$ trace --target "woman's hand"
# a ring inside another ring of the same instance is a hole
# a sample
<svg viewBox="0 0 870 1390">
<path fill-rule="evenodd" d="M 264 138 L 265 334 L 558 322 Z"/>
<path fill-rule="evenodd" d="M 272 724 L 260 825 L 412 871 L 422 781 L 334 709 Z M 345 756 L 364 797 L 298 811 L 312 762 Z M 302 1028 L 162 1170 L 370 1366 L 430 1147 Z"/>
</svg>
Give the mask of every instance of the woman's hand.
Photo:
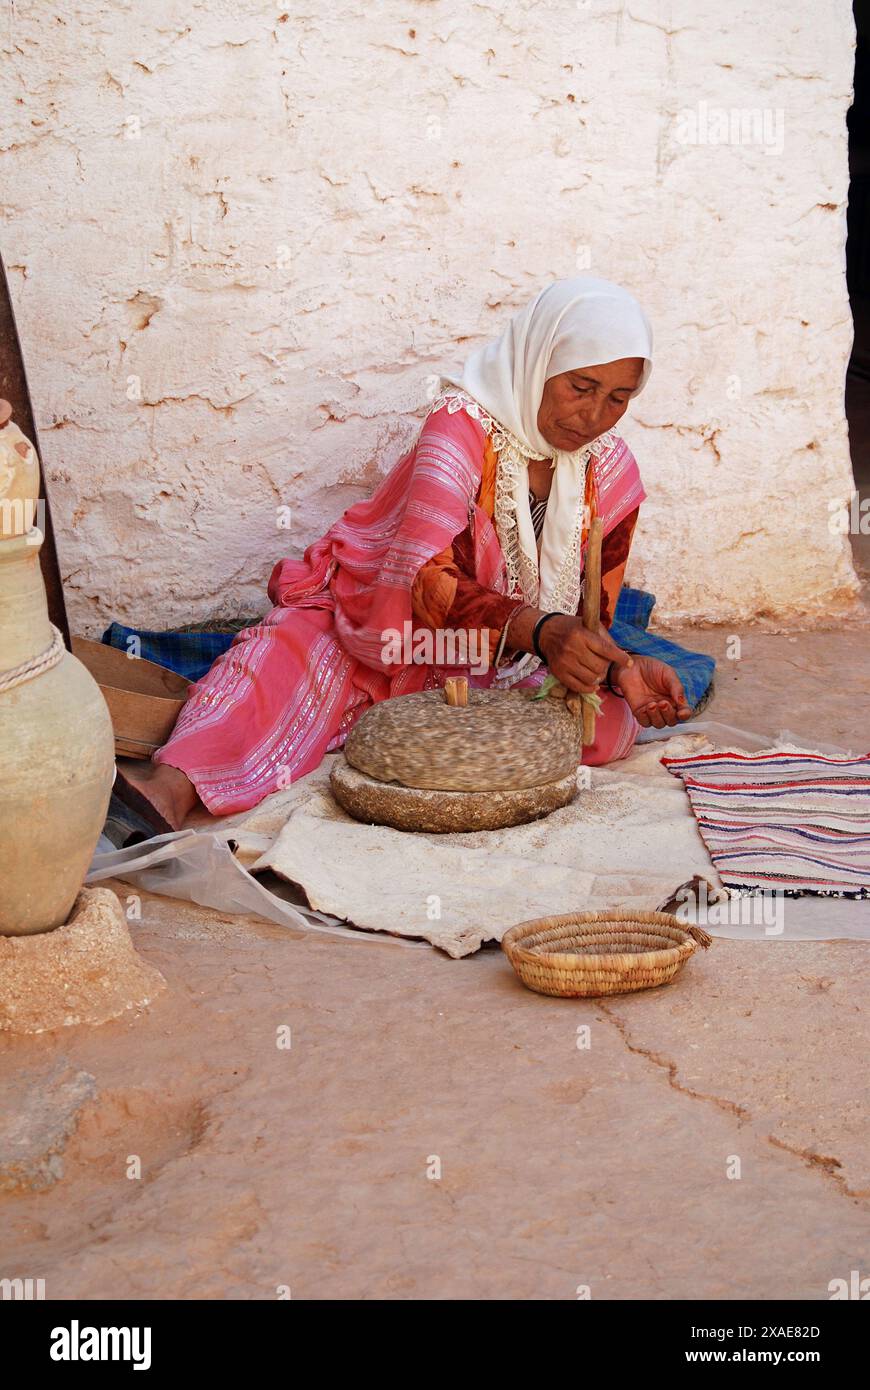
<svg viewBox="0 0 870 1390">
<path fill-rule="evenodd" d="M 629 659 L 626 653 L 614 643 L 605 629 L 595 634 L 586 630 L 579 618 L 566 615 L 560 615 L 548 620 L 541 630 L 539 644 L 545 656 L 548 669 L 569 691 L 594 692 L 605 678 L 610 662 L 624 663 Z"/>
<path fill-rule="evenodd" d="M 631 666 L 620 666 L 614 669 L 611 679 L 612 683 L 625 697 L 640 726 L 661 728 L 674 725 L 691 717 L 692 710 L 686 701 L 685 693 L 676 672 L 665 663 L 654 658 L 635 656 Z"/>
</svg>

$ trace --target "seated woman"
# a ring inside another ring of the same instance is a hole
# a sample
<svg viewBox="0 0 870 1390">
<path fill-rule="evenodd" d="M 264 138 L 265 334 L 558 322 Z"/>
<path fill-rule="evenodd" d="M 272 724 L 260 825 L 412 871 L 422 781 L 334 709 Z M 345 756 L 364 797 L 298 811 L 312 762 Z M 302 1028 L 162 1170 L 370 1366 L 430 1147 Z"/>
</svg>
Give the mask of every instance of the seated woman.
<svg viewBox="0 0 870 1390">
<path fill-rule="evenodd" d="M 514 317 L 501 337 L 472 355 L 459 378 L 444 378 L 413 447 L 388 473 L 371 499 L 354 504 L 300 559 L 279 561 L 267 587 L 273 607 L 260 623 L 242 632 L 190 692 L 171 738 L 149 763 L 124 767 L 128 793 L 141 812 L 162 831 L 179 827 L 198 798 L 216 816 L 242 811 L 317 767 L 325 753 L 340 748 L 358 717 L 376 701 L 440 685 L 448 675 L 466 674 L 472 685 L 500 688 L 540 683 L 549 670 L 570 690 L 599 691 L 603 701 L 594 744 L 584 749 L 583 762 L 600 765 L 627 756 L 640 726 L 673 725 L 691 714 L 679 678 L 669 665 L 647 658 L 630 659 L 607 635 L 644 492 L 634 457 L 613 429 L 651 371 L 651 330 L 633 296 L 607 281 L 581 277 L 552 283 Z M 601 632 L 586 632 L 578 615 L 588 522 L 596 514 L 603 522 Z M 464 665 L 442 665 L 436 638 L 449 630 L 478 637 L 481 656 Z M 428 659 L 408 659 L 410 646 Z M 395 639 L 413 632 L 414 644 Z"/>
</svg>

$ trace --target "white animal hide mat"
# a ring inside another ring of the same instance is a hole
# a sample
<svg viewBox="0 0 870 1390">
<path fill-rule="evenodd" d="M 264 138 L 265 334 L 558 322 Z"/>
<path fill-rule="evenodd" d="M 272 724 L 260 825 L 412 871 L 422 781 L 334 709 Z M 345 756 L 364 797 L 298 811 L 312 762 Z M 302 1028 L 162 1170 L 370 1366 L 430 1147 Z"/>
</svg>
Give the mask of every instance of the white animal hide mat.
<svg viewBox="0 0 870 1390">
<path fill-rule="evenodd" d="M 700 836 L 681 781 L 661 766 L 661 754 L 683 755 L 716 747 L 755 749 L 796 742 L 787 732 L 775 739 L 700 720 L 693 732 L 647 730 L 628 760 L 590 772 L 591 787 L 580 787 L 574 802 L 543 819 L 507 830 L 461 834 L 415 834 L 359 823 L 338 807 L 329 790 L 329 770 L 340 753 L 327 756 L 319 769 L 249 812 L 219 819 L 195 812 L 184 829 L 119 851 L 106 842 L 95 856 L 86 883 L 118 878 L 150 891 L 194 902 L 227 914 L 254 914 L 286 927 L 340 936 L 361 943 L 425 950 L 427 941 L 456 958 L 476 951 L 485 941 L 499 941 L 510 926 L 536 916 L 624 907 L 652 911 L 666 906 L 687 921 L 696 920 L 715 936 L 751 941 L 870 940 L 870 902 L 810 896 L 767 902 L 727 897 Z M 709 884 L 708 903 L 672 902 L 681 888 L 699 879 Z"/>
<path fill-rule="evenodd" d="M 277 794 L 252 813 L 235 819 L 234 831 L 243 850 L 247 837 L 274 832 L 278 798 L 283 826 L 268 850 L 251 866 L 253 872 L 268 869 L 302 888 L 311 907 L 363 928 L 426 940 L 456 958 L 474 952 L 486 941 L 497 940 L 515 923 L 542 915 L 620 907 L 655 910 L 666 904 L 680 887 L 696 877 L 707 880 L 714 898 L 721 889 L 681 784 L 660 765 L 661 746 L 637 747 L 628 759 L 609 769 L 591 769 L 591 788 L 580 788 L 573 803 L 538 821 L 502 830 L 469 833 L 417 834 L 357 822 L 339 807 L 329 791 L 328 778 L 336 753 L 286 793 Z M 694 751 L 708 741 L 701 736 L 687 735 L 670 743 L 669 753 Z"/>
</svg>

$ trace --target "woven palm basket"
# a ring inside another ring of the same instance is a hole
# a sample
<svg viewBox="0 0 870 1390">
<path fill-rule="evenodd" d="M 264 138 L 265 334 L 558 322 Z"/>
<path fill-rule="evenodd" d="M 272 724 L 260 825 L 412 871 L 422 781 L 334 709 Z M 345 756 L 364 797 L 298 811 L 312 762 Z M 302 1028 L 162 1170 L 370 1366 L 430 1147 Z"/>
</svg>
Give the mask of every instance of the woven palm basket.
<svg viewBox="0 0 870 1390">
<path fill-rule="evenodd" d="M 572 913 L 535 919 L 517 924 L 506 933 L 500 944 L 524 985 L 537 992 L 560 997 L 596 997 L 653 988 L 670 981 L 699 944 L 706 949 L 713 939 L 698 926 L 682 924 L 674 915 L 660 912 L 607 911 L 594 913 Z"/>
</svg>

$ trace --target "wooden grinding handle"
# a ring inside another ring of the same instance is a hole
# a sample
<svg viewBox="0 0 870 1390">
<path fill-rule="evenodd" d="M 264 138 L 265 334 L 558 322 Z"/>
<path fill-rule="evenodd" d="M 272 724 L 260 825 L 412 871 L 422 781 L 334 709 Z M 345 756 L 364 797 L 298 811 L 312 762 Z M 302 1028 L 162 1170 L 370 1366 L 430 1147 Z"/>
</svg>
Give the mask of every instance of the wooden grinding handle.
<svg viewBox="0 0 870 1390">
<path fill-rule="evenodd" d="M 595 516 L 591 522 L 587 542 L 584 575 L 584 589 L 582 611 L 582 622 L 587 631 L 597 633 L 600 629 L 602 542 L 603 527 L 600 517 Z M 589 702 L 583 700 L 583 712 L 582 745 L 587 746 L 594 743 L 596 714 Z"/>
<path fill-rule="evenodd" d="M 465 707 L 468 703 L 468 681 L 466 677 L 450 677 L 445 680 L 443 689 L 445 702 L 449 705 L 456 707 Z"/>
</svg>

